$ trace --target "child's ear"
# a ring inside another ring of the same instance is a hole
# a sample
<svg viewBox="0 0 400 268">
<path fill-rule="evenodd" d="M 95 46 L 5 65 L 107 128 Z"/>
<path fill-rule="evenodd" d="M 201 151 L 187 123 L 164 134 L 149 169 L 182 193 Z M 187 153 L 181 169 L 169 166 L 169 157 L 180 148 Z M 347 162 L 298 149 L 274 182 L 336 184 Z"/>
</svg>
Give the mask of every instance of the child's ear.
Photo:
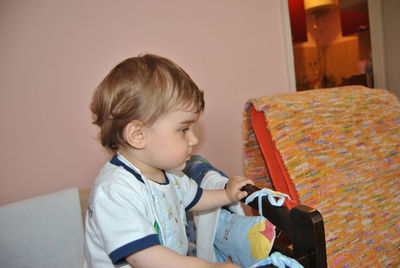
<svg viewBox="0 0 400 268">
<path fill-rule="evenodd" d="M 127 143 L 131 146 L 136 149 L 143 149 L 145 145 L 145 126 L 142 122 L 137 120 L 134 120 L 129 123 L 128 123 L 124 129 L 124 137 Z"/>
</svg>

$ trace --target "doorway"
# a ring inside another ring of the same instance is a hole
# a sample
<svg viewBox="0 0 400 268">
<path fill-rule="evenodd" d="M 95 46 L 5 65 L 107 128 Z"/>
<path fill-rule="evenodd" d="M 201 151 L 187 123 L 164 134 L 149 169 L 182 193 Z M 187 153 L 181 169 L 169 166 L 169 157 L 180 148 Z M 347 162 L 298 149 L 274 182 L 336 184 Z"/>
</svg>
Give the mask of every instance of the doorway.
<svg viewBox="0 0 400 268">
<path fill-rule="evenodd" d="M 369 87 L 374 87 L 373 67 L 368 4 L 367 0 L 323 0 L 319 1 L 299 0 L 288 0 L 288 6 L 292 41 L 295 79 L 296 90 L 300 91 L 312 89 L 349 85 L 363 85 Z"/>
</svg>

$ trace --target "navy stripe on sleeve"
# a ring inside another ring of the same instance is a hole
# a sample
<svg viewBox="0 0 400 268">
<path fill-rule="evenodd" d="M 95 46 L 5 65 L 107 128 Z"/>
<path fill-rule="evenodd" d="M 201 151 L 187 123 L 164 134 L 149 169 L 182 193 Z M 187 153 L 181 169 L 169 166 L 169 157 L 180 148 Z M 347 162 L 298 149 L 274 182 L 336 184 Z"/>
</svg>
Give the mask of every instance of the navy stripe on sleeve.
<svg viewBox="0 0 400 268">
<path fill-rule="evenodd" d="M 115 250 L 109 254 L 110 259 L 112 260 L 113 264 L 119 264 L 125 261 L 125 258 L 130 255 L 144 249 L 151 247 L 151 246 L 160 245 L 160 243 L 157 234 L 152 234 L 138 240 L 136 240 L 125 245 Z"/>
<path fill-rule="evenodd" d="M 192 207 L 196 205 L 200 199 L 203 193 L 203 189 L 199 187 L 198 186 L 197 192 L 194 198 L 190 204 L 185 208 L 185 211 L 189 211 Z"/>
</svg>

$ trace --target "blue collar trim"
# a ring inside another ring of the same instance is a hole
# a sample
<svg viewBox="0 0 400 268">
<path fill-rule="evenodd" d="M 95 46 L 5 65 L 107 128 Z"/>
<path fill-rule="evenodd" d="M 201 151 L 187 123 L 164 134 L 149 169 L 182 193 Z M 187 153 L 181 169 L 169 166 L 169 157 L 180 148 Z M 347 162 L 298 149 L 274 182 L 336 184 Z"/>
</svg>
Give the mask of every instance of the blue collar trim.
<svg viewBox="0 0 400 268">
<path fill-rule="evenodd" d="M 140 182 L 144 183 L 142 176 L 133 169 L 119 159 L 117 155 L 114 155 L 110 161 L 110 163 L 115 165 L 118 166 L 122 167 L 129 172 L 135 176 Z M 163 170 L 164 175 L 166 179 L 166 182 L 164 183 L 158 183 L 164 185 L 170 184 L 169 183 L 168 175 L 167 177 L 166 174 Z"/>
<path fill-rule="evenodd" d="M 141 175 L 137 173 L 137 172 L 120 160 L 117 156 L 118 155 L 114 155 L 112 159 L 111 158 L 110 163 L 115 165 L 118 166 L 122 167 L 129 172 L 135 176 L 140 182 L 144 183 L 144 182 Z"/>
</svg>

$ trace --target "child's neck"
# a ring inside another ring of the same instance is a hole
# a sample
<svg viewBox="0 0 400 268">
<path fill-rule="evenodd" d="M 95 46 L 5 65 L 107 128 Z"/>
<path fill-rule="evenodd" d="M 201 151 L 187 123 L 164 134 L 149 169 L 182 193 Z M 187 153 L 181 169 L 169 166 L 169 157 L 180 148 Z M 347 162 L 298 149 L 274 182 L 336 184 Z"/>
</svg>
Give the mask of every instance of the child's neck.
<svg viewBox="0 0 400 268">
<path fill-rule="evenodd" d="M 158 183 L 166 183 L 167 181 L 165 174 L 163 170 L 152 167 L 143 162 L 129 154 L 130 153 L 122 152 L 118 152 L 135 167 L 140 170 L 140 173 L 148 179 Z"/>
<path fill-rule="evenodd" d="M 167 181 L 165 174 L 161 169 L 161 173 L 157 172 L 145 172 L 141 170 L 141 173 L 148 179 L 158 183 L 166 183 Z"/>
</svg>

